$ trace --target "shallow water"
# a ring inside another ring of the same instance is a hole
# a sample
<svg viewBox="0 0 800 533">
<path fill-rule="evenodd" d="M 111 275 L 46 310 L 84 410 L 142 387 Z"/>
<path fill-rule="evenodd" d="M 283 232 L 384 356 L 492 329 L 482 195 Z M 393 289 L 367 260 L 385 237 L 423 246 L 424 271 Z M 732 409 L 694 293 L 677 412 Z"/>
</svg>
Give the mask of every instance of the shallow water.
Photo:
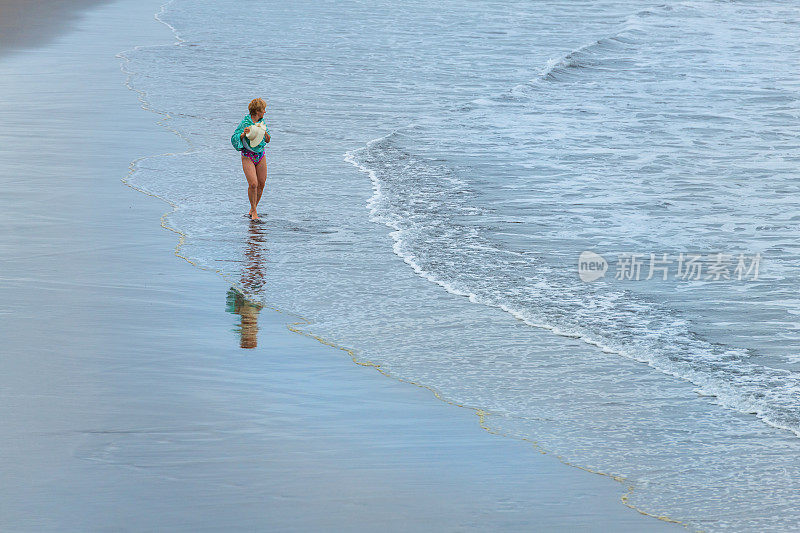
<svg viewBox="0 0 800 533">
<path fill-rule="evenodd" d="M 354 350 L 359 360 L 374 362 L 389 374 L 433 388 L 449 401 L 488 411 L 487 428 L 536 443 L 574 464 L 625 478 L 633 490 L 628 501 L 637 508 L 707 530 L 793 530 L 800 519 L 800 406 L 797 255 L 800 142 L 800 9 L 790 2 L 542 2 L 424 3 L 298 2 L 247 10 L 247 6 L 173 0 L 159 17 L 176 30 L 180 45 L 142 48 L 126 54 L 131 86 L 187 141 L 188 152 L 139 160 L 130 183 L 176 204 L 167 224 L 186 234 L 180 253 L 201 266 L 219 271 L 252 299 L 303 315 L 313 322 L 306 330 Z M 247 211 L 239 158 L 228 140 L 252 96 L 267 98 L 269 179 L 262 204 L 266 219 L 254 230 L 242 215 Z M 606 276 L 589 284 L 578 279 L 578 255 L 588 249 L 610 262 Z M 706 258 L 700 280 L 675 276 L 679 255 L 700 254 Z M 643 256 L 642 280 L 614 279 L 624 253 Z M 668 254 L 668 279 L 648 279 L 651 254 Z M 719 253 L 731 256 L 722 280 L 707 275 Z M 759 253 L 759 274 L 735 271 L 740 253 L 748 266 Z"/>
</svg>

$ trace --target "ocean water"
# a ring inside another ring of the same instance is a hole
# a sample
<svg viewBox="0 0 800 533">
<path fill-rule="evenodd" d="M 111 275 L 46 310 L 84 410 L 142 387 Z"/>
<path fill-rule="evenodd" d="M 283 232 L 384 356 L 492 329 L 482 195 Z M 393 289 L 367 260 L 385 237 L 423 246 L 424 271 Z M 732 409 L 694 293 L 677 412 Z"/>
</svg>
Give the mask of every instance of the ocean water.
<svg viewBox="0 0 800 533">
<path fill-rule="evenodd" d="M 176 45 L 140 47 L 121 55 L 130 86 L 163 123 L 187 141 L 185 154 L 141 154 L 128 183 L 174 204 L 164 223 L 182 233 L 179 255 L 228 278 L 248 299 L 305 317 L 301 330 L 351 350 L 356 361 L 378 365 L 386 374 L 430 388 L 447 401 L 478 410 L 485 429 L 524 440 L 568 463 L 621 478 L 620 493 L 627 504 L 643 512 L 681 522 L 694 531 L 794 531 L 800 523 L 800 317 L 798 259 L 800 243 L 800 6 L 790 1 L 404 2 L 236 2 L 171 0 L 157 16 L 176 32 Z M 260 95 L 268 101 L 268 181 L 260 209 L 264 222 L 250 224 L 240 160 L 228 141 L 251 99 Z M 587 250 L 608 262 L 607 275 L 589 283 L 578 277 L 578 256 Z M 625 279 L 625 259 L 636 253 L 642 262 L 640 279 Z M 702 256 L 702 275 L 677 275 L 689 256 Z"/>
</svg>

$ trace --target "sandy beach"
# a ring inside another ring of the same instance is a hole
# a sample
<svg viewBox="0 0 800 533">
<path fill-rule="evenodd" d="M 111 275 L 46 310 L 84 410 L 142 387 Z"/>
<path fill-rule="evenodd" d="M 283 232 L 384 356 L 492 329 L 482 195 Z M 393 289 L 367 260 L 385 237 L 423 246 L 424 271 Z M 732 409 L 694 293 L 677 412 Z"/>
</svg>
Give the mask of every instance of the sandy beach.
<svg viewBox="0 0 800 533">
<path fill-rule="evenodd" d="M 153 18 L 160 1 L 86 2 L 75 17 L 41 2 L 36 7 L 53 17 L 3 19 L 19 29 L 0 40 L 0 136 L 0 339 L 0 389 L 3 437 L 0 441 L 0 529 L 10 532 L 37 531 L 634 531 L 681 530 L 679 526 L 637 513 L 621 503 L 626 484 L 565 465 L 552 455 L 539 453 L 531 444 L 483 431 L 475 412 L 439 401 L 428 390 L 385 377 L 371 368 L 355 365 L 346 353 L 286 328 L 298 318 L 269 309 L 245 310 L 245 332 L 225 280 L 174 255 L 177 236 L 159 225 L 170 205 L 122 184 L 132 161 L 145 155 L 186 150 L 184 140 L 157 124 L 159 115 L 142 108 L 136 93 L 127 88 L 118 53 L 138 45 L 172 44 L 172 32 Z M 236 174 L 230 194 L 244 196 L 244 179 Z M 21 3 L 4 1 L 0 12 L 19 13 Z M 43 30 L 49 35 L 43 42 L 32 37 Z"/>
<path fill-rule="evenodd" d="M 19 51 L 31 46 L 41 46 L 51 42 L 65 32 L 69 31 L 87 9 L 107 3 L 107 0 L 83 0 L 67 2 L 48 0 L 3 0 L 0 4 L 0 54 L 5 54 L 15 50 Z"/>
</svg>

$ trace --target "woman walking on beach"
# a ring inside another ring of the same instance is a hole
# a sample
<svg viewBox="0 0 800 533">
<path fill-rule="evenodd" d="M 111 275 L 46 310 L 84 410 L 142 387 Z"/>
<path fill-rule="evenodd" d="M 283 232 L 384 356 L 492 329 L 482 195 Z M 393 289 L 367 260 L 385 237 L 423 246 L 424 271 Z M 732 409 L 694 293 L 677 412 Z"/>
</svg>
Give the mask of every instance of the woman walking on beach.
<svg viewBox="0 0 800 533">
<path fill-rule="evenodd" d="M 231 139 L 231 143 L 235 149 L 241 152 L 242 167 L 248 184 L 248 196 L 250 204 L 250 210 L 248 214 L 252 220 L 259 220 L 256 208 L 260 200 L 267 177 L 267 168 L 265 156 L 265 146 L 270 140 L 269 130 L 263 120 L 266 107 L 265 101 L 259 97 L 251 101 L 248 106 L 249 113 L 244 117 L 236 129 Z"/>
</svg>

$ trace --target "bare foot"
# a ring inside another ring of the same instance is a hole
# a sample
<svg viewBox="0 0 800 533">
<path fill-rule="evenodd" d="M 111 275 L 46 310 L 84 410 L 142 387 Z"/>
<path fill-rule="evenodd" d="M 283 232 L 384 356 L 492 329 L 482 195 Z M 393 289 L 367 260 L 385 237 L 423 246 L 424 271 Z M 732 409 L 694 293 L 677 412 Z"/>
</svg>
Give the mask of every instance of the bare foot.
<svg viewBox="0 0 800 533">
<path fill-rule="evenodd" d="M 249 214 L 251 218 L 251 220 L 260 220 L 258 216 L 257 212 L 253 211 L 252 210 Z"/>
</svg>

